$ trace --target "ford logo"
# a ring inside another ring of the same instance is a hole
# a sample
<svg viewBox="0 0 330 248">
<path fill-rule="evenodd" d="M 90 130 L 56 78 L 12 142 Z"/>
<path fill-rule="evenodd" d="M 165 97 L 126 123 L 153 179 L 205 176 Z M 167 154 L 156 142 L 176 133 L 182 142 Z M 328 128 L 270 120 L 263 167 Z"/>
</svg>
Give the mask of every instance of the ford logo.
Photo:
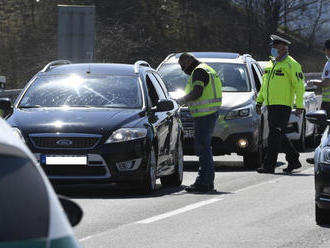
<svg viewBox="0 0 330 248">
<path fill-rule="evenodd" d="M 56 140 L 56 144 L 62 146 L 69 146 L 73 144 L 73 142 L 71 140 L 67 139 L 62 139 L 57 141 Z"/>
</svg>

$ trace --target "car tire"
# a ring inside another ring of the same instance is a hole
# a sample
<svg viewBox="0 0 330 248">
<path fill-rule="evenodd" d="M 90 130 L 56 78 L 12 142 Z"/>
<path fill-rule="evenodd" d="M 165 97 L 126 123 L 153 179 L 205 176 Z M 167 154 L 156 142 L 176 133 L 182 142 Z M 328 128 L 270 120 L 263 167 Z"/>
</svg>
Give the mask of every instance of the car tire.
<svg viewBox="0 0 330 248">
<path fill-rule="evenodd" d="M 161 182 L 162 185 L 166 187 L 176 187 L 181 185 L 183 180 L 183 150 L 182 139 L 179 139 L 178 141 L 176 154 L 175 155 L 175 171 L 172 175 L 166 176 L 160 178 Z"/>
<path fill-rule="evenodd" d="M 303 115 L 302 127 L 300 136 L 299 140 L 298 140 L 294 142 L 296 147 L 299 150 L 297 151 L 304 152 L 306 149 L 306 122 L 305 115 Z"/>
<path fill-rule="evenodd" d="M 330 224 L 330 210 L 323 209 L 318 207 L 316 203 L 315 206 L 315 218 L 317 225 L 326 225 Z"/>
<path fill-rule="evenodd" d="M 138 185 L 141 193 L 146 194 L 151 194 L 156 188 L 156 183 L 157 179 L 156 175 L 157 167 L 157 159 L 156 152 L 154 148 L 154 146 L 152 146 L 150 150 L 150 151 L 147 162 L 147 172 L 144 179 L 143 179 L 142 183 L 138 183 L 140 184 Z"/>
<path fill-rule="evenodd" d="M 264 158 L 265 152 L 264 154 L 263 135 L 263 127 L 262 127 L 259 133 L 258 148 L 257 152 L 248 153 L 243 156 L 243 163 L 245 168 L 250 169 L 254 169 L 258 168 L 263 167 Z"/>
</svg>

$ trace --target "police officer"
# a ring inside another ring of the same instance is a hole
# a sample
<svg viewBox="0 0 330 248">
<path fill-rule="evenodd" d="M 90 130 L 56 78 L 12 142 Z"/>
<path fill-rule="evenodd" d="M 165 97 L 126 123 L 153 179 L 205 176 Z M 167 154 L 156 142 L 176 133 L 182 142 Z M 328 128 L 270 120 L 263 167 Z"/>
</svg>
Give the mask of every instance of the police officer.
<svg viewBox="0 0 330 248">
<path fill-rule="evenodd" d="M 268 64 L 265 69 L 262 86 L 257 99 L 257 112 L 261 114 L 261 107 L 263 103 L 267 106 L 268 114 L 269 133 L 268 142 L 268 146 L 263 167 L 257 169 L 258 173 L 274 173 L 278 155 L 281 145 L 284 149 L 288 163 L 288 166 L 283 171 L 290 174 L 293 170 L 301 167 L 301 163 L 299 161 L 299 154 L 285 134 L 286 129 L 295 99 L 296 107 L 296 115 L 300 116 L 304 110 L 303 100 L 304 90 L 304 78 L 300 64 L 291 57 L 288 53 L 288 46 L 291 42 L 276 35 L 271 35 L 271 51 L 272 59 Z"/>
<path fill-rule="evenodd" d="M 213 131 L 219 115 L 219 110 L 222 100 L 222 87 L 220 79 L 214 69 L 206 64 L 199 61 L 190 53 L 183 53 L 179 58 L 179 63 L 183 71 L 190 76 L 185 89 L 185 97 L 177 99 L 178 103 L 187 105 L 194 121 L 194 150 L 199 159 L 200 166 L 198 174 L 194 184 L 186 188 L 186 191 L 191 192 L 206 192 L 214 189 L 214 166 L 212 149 L 211 144 Z"/>
<path fill-rule="evenodd" d="M 327 115 L 329 119 L 330 115 L 330 39 L 329 39 L 325 41 L 324 47 L 325 55 L 327 59 L 322 75 L 322 79 L 321 81 L 317 80 L 312 80 L 308 82 L 312 84 L 318 86 L 322 88 L 322 100 L 321 109 L 327 111 Z M 321 134 L 324 130 L 326 126 L 324 125 L 317 131 Z"/>
</svg>

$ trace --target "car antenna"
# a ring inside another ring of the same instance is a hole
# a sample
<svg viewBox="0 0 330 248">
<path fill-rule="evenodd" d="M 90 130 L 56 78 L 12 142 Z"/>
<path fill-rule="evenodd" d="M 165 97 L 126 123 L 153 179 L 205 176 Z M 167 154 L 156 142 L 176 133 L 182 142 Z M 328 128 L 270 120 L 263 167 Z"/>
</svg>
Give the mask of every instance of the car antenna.
<svg viewBox="0 0 330 248">
<path fill-rule="evenodd" d="M 85 73 L 90 74 L 91 72 L 90 63 L 88 66 L 88 71 Z"/>
</svg>

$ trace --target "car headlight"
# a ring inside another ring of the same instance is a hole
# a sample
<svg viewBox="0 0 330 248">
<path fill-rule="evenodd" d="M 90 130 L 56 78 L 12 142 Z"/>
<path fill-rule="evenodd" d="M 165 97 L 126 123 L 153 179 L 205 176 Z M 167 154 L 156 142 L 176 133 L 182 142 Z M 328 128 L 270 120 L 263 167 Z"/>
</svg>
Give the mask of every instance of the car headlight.
<svg viewBox="0 0 330 248">
<path fill-rule="evenodd" d="M 143 128 L 122 128 L 117 130 L 106 140 L 105 144 L 106 143 L 112 143 L 129 141 L 137 139 L 146 137 L 147 133 L 147 129 Z"/>
<path fill-rule="evenodd" d="M 25 140 L 20 130 L 20 129 L 13 127 L 15 128 L 12 128 L 14 135 L 25 143 Z"/>
<path fill-rule="evenodd" d="M 250 105 L 249 105 L 239 108 L 232 110 L 226 115 L 225 119 L 228 120 L 235 119 L 244 118 L 252 116 L 253 106 L 251 103 Z"/>
<path fill-rule="evenodd" d="M 330 165 L 330 147 L 326 147 L 322 149 L 320 153 L 320 163 L 325 164 L 326 164 Z"/>
</svg>

